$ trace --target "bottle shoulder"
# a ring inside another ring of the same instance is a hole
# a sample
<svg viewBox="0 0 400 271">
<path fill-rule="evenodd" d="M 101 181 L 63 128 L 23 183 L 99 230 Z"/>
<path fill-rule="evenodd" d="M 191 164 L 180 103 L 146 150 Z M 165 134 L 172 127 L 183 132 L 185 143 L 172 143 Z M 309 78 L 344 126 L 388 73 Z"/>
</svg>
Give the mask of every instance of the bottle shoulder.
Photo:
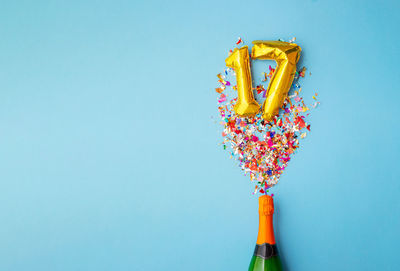
<svg viewBox="0 0 400 271">
<path fill-rule="evenodd" d="M 282 267 L 280 259 L 278 255 L 271 257 L 267 259 L 253 255 L 248 271 L 282 271 Z"/>
</svg>

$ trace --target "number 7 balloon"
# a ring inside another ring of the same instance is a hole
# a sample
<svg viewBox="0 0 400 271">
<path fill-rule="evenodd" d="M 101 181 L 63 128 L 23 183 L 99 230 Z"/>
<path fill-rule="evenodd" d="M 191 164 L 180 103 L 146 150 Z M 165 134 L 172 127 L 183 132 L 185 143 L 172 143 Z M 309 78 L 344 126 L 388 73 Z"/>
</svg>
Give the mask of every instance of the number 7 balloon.
<svg viewBox="0 0 400 271">
<path fill-rule="evenodd" d="M 296 72 L 296 65 L 300 57 L 301 48 L 297 44 L 279 41 L 253 41 L 252 55 L 253 59 L 269 60 L 275 60 L 277 63 L 277 67 L 272 77 L 267 89 L 267 97 L 263 105 L 263 118 L 268 121 L 272 120 L 273 117 L 278 114 L 281 107 L 289 91 Z"/>
</svg>

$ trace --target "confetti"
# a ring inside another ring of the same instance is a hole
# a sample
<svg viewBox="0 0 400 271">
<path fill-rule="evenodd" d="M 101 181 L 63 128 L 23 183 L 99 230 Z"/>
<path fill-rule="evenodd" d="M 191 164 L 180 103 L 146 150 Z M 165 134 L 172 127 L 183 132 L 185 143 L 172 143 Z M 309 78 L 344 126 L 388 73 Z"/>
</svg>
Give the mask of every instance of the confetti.
<svg viewBox="0 0 400 271">
<path fill-rule="evenodd" d="M 296 75 L 292 85 L 291 90 L 282 107 L 279 114 L 273 118 L 269 123 L 262 119 L 261 111 L 253 117 L 243 117 L 236 115 L 233 108 L 237 101 L 237 97 L 236 86 L 232 86 L 227 79 L 229 77 L 234 77 L 235 73 L 233 69 L 225 69 L 223 73 L 217 75 L 219 86 L 216 90 L 219 94 L 218 101 L 218 109 L 220 117 L 220 122 L 223 127 L 222 135 L 223 139 L 222 144 L 224 149 L 228 150 L 231 155 L 238 160 L 240 168 L 244 171 L 245 175 L 249 175 L 252 182 L 255 182 L 255 189 L 253 194 L 260 193 L 268 193 L 268 189 L 277 184 L 284 170 L 287 166 L 293 155 L 300 147 L 299 141 L 307 137 L 307 130 L 310 131 L 310 124 L 308 124 L 306 118 L 309 114 L 303 115 L 312 108 L 316 108 L 319 104 L 317 100 L 317 92 L 312 96 L 314 103 L 307 106 L 303 98 L 299 96 L 301 89 L 299 82 L 300 78 L 304 78 L 307 70 L 303 66 Z M 275 69 L 269 65 L 268 72 L 262 73 L 263 77 L 262 82 L 266 81 L 273 76 Z M 254 90 L 259 95 L 265 99 L 266 91 L 263 85 L 259 84 Z M 240 37 L 236 45 L 243 42 Z M 291 42 L 295 41 L 294 37 Z"/>
</svg>

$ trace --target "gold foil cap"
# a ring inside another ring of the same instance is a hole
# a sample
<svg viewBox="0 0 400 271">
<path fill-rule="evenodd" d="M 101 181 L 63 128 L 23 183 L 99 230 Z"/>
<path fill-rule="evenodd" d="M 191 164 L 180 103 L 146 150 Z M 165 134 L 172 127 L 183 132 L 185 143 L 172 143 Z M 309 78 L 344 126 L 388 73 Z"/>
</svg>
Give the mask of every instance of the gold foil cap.
<svg viewBox="0 0 400 271">
<path fill-rule="evenodd" d="M 273 215 L 274 211 L 274 208 L 273 197 L 268 195 L 264 195 L 259 197 L 259 214 L 261 215 L 270 216 L 268 215 Z"/>
</svg>

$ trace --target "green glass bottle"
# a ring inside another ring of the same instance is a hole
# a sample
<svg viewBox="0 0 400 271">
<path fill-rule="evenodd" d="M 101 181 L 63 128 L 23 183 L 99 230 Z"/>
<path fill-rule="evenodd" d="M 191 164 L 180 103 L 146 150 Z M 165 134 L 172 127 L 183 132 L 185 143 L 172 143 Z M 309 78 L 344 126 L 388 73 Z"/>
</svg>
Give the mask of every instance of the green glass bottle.
<svg viewBox="0 0 400 271">
<path fill-rule="evenodd" d="M 268 195 L 264 195 L 259 198 L 259 225 L 257 241 L 255 250 L 249 267 L 249 271 L 282 271 L 282 267 L 280 259 L 278 253 L 274 236 L 273 221 L 274 206 L 272 197 Z"/>
</svg>

